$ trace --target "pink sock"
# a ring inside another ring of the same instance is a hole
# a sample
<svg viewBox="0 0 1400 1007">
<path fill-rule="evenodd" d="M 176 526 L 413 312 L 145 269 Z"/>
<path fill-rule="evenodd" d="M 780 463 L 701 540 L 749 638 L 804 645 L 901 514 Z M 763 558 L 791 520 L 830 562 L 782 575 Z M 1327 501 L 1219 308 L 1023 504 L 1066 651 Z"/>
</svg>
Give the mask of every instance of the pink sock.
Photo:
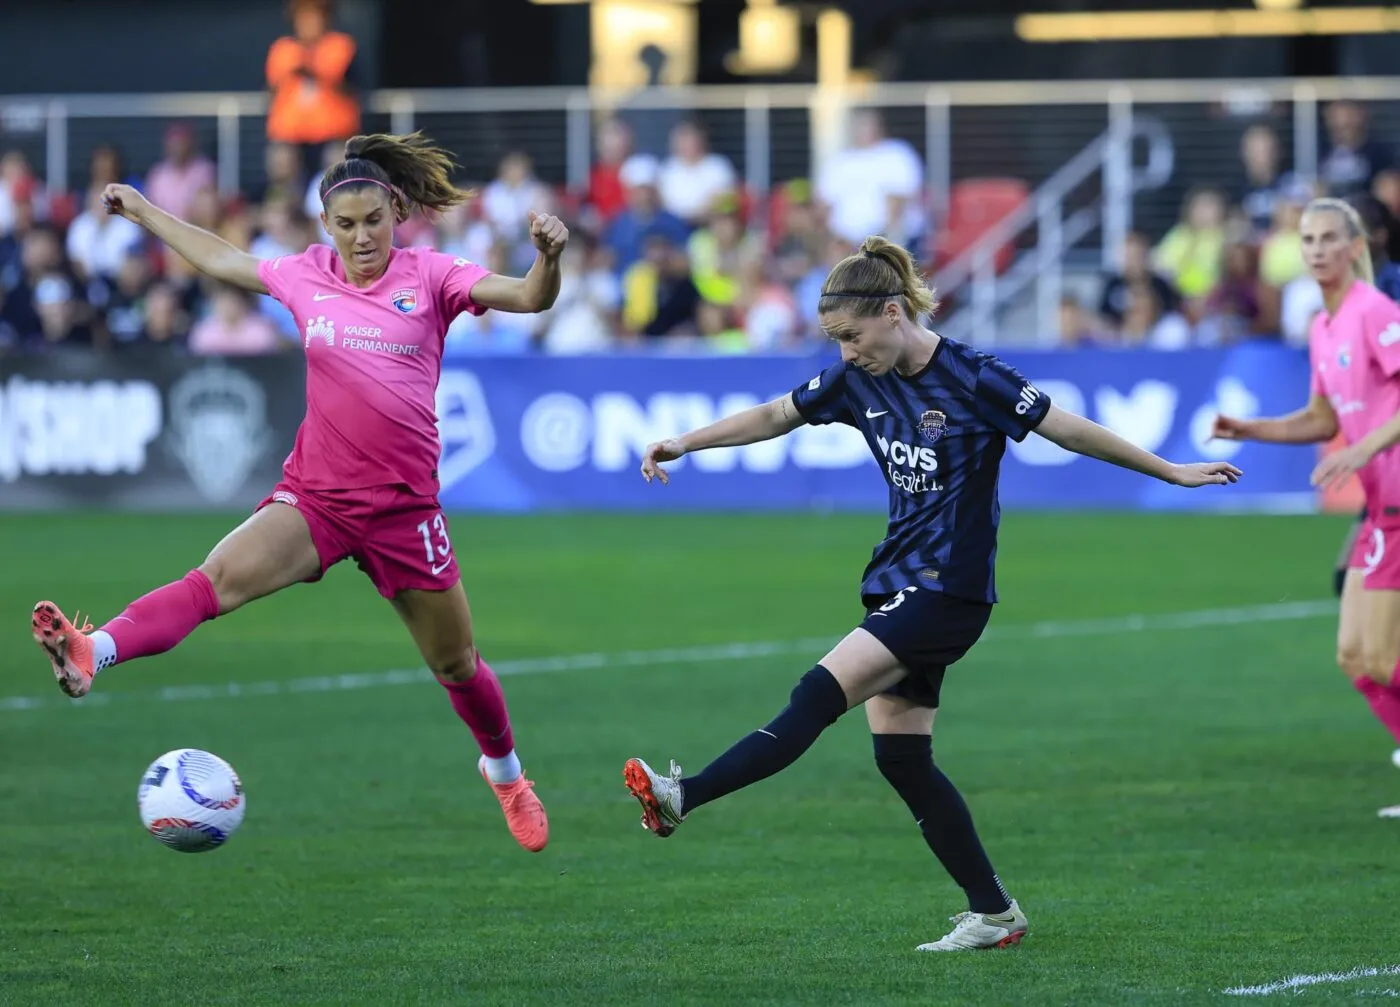
<svg viewBox="0 0 1400 1007">
<path fill-rule="evenodd" d="M 1400 743 L 1400 696 L 1392 689 L 1386 688 L 1369 677 L 1362 677 L 1354 682 L 1355 688 L 1365 696 L 1375 715 L 1392 734 L 1396 741 Z"/>
<path fill-rule="evenodd" d="M 472 732 L 483 754 L 489 758 L 504 758 L 514 750 L 511 726 L 503 692 L 498 679 L 488 664 L 478 654 L 476 674 L 468 681 L 444 683 L 455 711 Z"/>
<path fill-rule="evenodd" d="M 207 576 L 198 570 L 192 570 L 183 578 L 155 590 L 130 603 L 124 611 L 100 628 L 111 637 L 116 649 L 115 663 L 162 653 L 175 647 L 200 624 L 218 616 L 218 600 L 214 589 Z"/>
</svg>

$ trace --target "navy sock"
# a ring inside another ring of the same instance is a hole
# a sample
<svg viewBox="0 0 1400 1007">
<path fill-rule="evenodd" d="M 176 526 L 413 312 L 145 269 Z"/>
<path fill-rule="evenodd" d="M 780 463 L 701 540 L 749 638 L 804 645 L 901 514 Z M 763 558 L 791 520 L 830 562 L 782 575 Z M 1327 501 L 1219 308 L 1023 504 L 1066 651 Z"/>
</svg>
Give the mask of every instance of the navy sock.
<svg viewBox="0 0 1400 1007">
<path fill-rule="evenodd" d="M 702 805 L 775 774 L 788 766 L 809 748 L 824 729 L 837 720 L 849 708 L 844 691 L 828 670 L 818 665 L 805 674 L 791 692 L 789 705 L 762 729 L 746 736 L 694 776 L 682 779 L 684 815 Z"/>
<path fill-rule="evenodd" d="M 911 811 L 929 847 L 952 878 L 967 894 L 970 911 L 982 913 L 999 914 L 1009 910 L 1011 900 L 996 874 L 981 844 L 965 801 L 949 779 L 934 765 L 929 735 L 875 734 L 873 738 L 877 766 Z"/>
</svg>

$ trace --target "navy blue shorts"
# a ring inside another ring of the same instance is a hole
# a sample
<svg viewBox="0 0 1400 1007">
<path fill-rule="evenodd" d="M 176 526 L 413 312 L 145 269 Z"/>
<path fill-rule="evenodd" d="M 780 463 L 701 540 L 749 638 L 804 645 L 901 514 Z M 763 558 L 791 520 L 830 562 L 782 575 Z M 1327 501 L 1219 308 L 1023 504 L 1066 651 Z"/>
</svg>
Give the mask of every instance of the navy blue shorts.
<svg viewBox="0 0 1400 1007">
<path fill-rule="evenodd" d="M 879 640 L 909 672 L 905 678 L 883 692 L 887 695 L 898 696 L 918 705 L 936 709 L 939 705 L 941 687 L 946 669 L 964 656 L 977 641 L 987 626 L 993 606 L 986 602 L 973 601 L 918 587 L 909 587 L 895 594 L 862 598 L 868 612 L 860 626 Z"/>
</svg>

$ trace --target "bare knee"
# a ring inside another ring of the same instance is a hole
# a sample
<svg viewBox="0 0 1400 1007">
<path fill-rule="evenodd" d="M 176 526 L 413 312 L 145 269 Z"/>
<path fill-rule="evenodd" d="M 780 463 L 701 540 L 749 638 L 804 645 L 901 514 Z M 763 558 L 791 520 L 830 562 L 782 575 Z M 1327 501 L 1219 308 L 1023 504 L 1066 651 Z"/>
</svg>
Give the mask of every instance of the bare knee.
<svg viewBox="0 0 1400 1007">
<path fill-rule="evenodd" d="M 1343 647 L 1339 649 L 1337 656 L 1337 664 L 1339 668 L 1346 676 L 1354 681 L 1368 676 L 1368 664 L 1364 655 L 1360 648 Z"/>
<path fill-rule="evenodd" d="M 478 656 L 474 645 L 469 645 L 464 649 L 428 656 L 428 667 L 441 682 L 459 683 L 468 681 L 477 674 Z"/>
<path fill-rule="evenodd" d="M 218 600 L 220 612 L 226 614 L 242 606 L 252 599 L 246 578 L 240 578 L 225 559 L 216 555 L 212 555 L 197 569 L 209 579 Z"/>
</svg>

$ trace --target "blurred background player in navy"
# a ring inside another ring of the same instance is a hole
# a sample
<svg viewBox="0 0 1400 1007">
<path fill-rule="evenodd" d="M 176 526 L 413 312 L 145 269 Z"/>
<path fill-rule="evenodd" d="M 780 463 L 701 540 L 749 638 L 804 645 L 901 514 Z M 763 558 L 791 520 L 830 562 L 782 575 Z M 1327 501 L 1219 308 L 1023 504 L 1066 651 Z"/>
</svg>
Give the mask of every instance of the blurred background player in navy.
<svg viewBox="0 0 1400 1007">
<path fill-rule="evenodd" d="M 746 736 L 697 775 L 685 778 L 675 761 L 665 776 L 633 758 L 623 768 L 628 789 L 641 803 L 645 827 L 666 838 L 698 807 L 772 775 L 794 762 L 829 725 L 855 705 L 865 704 L 878 768 L 910 809 L 932 851 L 968 896 L 969 910 L 954 917 L 955 928 L 921 951 L 967 950 L 1015 945 L 1027 932 L 1027 918 L 1002 885 L 979 839 L 963 797 L 932 761 L 931 732 L 945 670 L 967 653 L 984 631 L 997 598 L 994 575 L 999 519 L 998 474 L 1008 437 L 1020 442 L 1033 430 L 1065 449 L 1186 487 L 1233 483 L 1241 471 L 1224 461 L 1175 465 L 1054 404 L 1018 372 L 998 359 L 924 328 L 921 322 L 937 305 L 906 250 L 881 237 L 870 237 L 828 274 L 818 307 L 822 329 L 840 345 L 841 360 L 789 394 L 681 436 L 649 445 L 641 465 L 644 478 L 670 481 L 661 464 L 702 449 L 754 443 L 783 435 L 803 424 L 842 423 L 861 431 L 889 485 L 889 527 L 865 571 L 860 590 L 866 619 L 799 681 L 786 708 L 763 728 Z"/>
</svg>

